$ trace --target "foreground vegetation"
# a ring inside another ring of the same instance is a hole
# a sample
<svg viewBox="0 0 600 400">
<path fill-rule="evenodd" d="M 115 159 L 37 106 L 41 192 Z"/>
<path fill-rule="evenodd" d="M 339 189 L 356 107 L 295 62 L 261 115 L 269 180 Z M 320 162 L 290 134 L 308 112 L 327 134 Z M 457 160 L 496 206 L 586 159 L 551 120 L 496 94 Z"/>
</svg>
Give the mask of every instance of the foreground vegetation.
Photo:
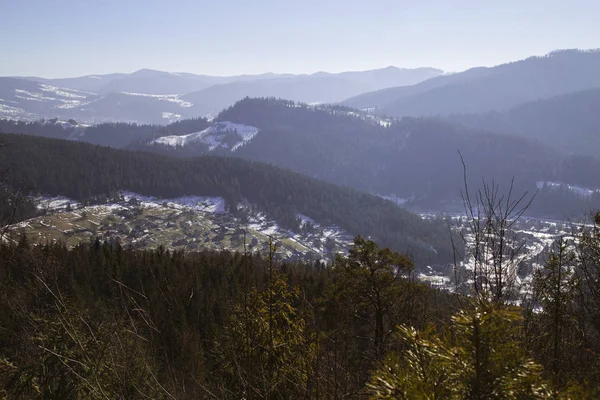
<svg viewBox="0 0 600 400">
<path fill-rule="evenodd" d="M 264 256 L 225 252 L 182 253 L 157 250 L 133 250 L 95 240 L 69 249 L 59 243 L 32 247 L 24 236 L 18 243 L 0 245 L 0 387 L 5 398 L 80 398 L 275 399 L 308 398 L 335 399 L 368 397 L 382 399 L 492 399 L 597 398 L 600 379 L 599 270 L 600 238 L 596 230 L 581 236 L 576 248 L 559 242 L 535 280 L 535 301 L 521 307 L 512 306 L 504 299 L 489 295 L 483 284 L 476 295 L 466 297 L 432 289 L 414 280 L 411 259 L 357 236 L 348 257 L 339 257 L 333 265 L 275 262 L 277 249 L 272 245 Z"/>
</svg>

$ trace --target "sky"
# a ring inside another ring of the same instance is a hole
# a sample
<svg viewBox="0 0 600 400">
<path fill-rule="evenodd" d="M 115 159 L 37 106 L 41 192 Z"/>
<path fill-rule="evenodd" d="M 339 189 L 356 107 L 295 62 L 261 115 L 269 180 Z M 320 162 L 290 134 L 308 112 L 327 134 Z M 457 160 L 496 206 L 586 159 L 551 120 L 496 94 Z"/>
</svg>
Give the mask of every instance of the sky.
<svg viewBox="0 0 600 400">
<path fill-rule="evenodd" d="M 392 65 L 405 68 L 434 67 L 455 73 L 476 66 L 491 66 L 549 52 L 556 49 L 575 48 L 600 48 L 600 25 L 596 22 L 600 11 L 600 0 L 410 0 L 169 0 L 0 0 L 0 76 L 38 76 L 52 78 L 116 72 L 132 72 L 143 68 L 224 76 L 270 72 L 291 73 L 335 72 L 381 68 Z"/>
</svg>

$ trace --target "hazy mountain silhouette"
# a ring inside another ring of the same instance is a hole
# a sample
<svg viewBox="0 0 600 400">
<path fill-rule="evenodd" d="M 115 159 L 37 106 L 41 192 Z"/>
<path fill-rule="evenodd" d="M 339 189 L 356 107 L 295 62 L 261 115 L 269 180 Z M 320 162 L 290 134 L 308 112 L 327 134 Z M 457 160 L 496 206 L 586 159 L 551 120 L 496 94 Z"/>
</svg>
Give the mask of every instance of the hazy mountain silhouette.
<svg viewBox="0 0 600 400">
<path fill-rule="evenodd" d="M 593 88 L 600 87 L 600 51 L 563 50 L 554 52 L 542 57 L 531 57 L 526 59 L 489 68 L 474 68 L 460 73 L 438 77 L 412 86 L 392 88 L 360 95 L 342 102 L 343 105 L 359 108 L 378 108 L 379 113 L 395 116 L 423 116 L 486 112 L 494 110 L 505 110 L 521 103 Z"/>
<path fill-rule="evenodd" d="M 74 118 L 85 122 L 122 121 L 144 123 L 167 123 L 175 119 L 199 117 L 210 113 L 215 114 L 245 97 L 277 97 L 306 102 L 336 102 L 363 92 L 390 86 L 407 85 L 440 75 L 442 71 L 430 68 L 404 69 L 393 67 L 375 70 L 335 73 L 321 72 L 309 75 L 274 74 L 244 75 L 229 77 L 219 77 L 180 73 L 171 73 L 146 69 L 127 74 L 94 75 L 76 78 L 53 79 L 31 78 L 0 78 L 0 117 L 19 118 Z M 68 103 L 55 95 L 60 92 L 64 94 L 70 90 L 84 92 L 71 97 L 72 102 Z M 23 90 L 29 93 L 19 97 L 16 91 Z M 47 96 L 49 85 L 54 96 Z"/>
</svg>

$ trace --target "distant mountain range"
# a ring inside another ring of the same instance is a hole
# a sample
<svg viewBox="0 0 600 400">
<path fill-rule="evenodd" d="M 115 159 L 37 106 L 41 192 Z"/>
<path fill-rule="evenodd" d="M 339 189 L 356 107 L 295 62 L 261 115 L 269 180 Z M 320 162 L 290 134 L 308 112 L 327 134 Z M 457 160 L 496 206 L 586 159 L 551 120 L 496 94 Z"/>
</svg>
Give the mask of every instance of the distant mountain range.
<svg viewBox="0 0 600 400">
<path fill-rule="evenodd" d="M 114 92 L 130 92 L 152 94 L 182 94 L 201 90 L 212 85 L 232 82 L 242 80 L 256 80 L 273 77 L 275 74 L 253 75 L 230 77 L 220 77 L 183 73 L 174 73 L 147 69 L 143 69 L 130 73 L 117 73 L 97 75 L 90 75 L 79 77 L 50 79 L 35 77 L 29 77 L 23 78 L 30 80 L 61 87 L 65 87 L 102 94 Z"/>
<path fill-rule="evenodd" d="M 358 72 L 329 73 L 321 72 L 309 75 L 271 74 L 219 77 L 180 73 L 172 73 L 150 70 L 142 70 L 129 74 L 94 75 L 74 78 L 48 79 L 33 77 L 0 77 L 0 117 L 30 119 L 46 118 L 75 119 L 82 122 L 94 123 L 110 121 L 163 124 L 186 118 L 193 118 L 216 113 L 245 97 L 276 97 L 311 103 L 337 102 L 364 92 L 392 86 L 410 85 L 443 74 L 440 70 L 429 68 L 403 69 L 394 66 L 382 69 Z"/>
<path fill-rule="evenodd" d="M 505 110 L 522 103 L 589 89 L 600 87 L 600 51 L 563 50 L 554 52 L 542 57 L 534 57 L 489 68 L 479 67 L 455 74 L 439 76 L 414 85 L 390 88 L 363 94 L 346 100 L 340 104 L 361 109 L 371 108 L 384 115 L 400 117 L 407 116 L 428 116 L 473 113 L 480 113 Z"/>
<path fill-rule="evenodd" d="M 522 104 L 600 87 L 600 51 L 560 50 L 541 57 L 533 57 L 493 67 L 480 67 L 453 74 L 445 74 L 440 70 L 432 68 L 405 69 L 390 67 L 368 71 L 332 73 L 320 72 L 308 75 L 276 74 L 246 75 L 223 77 L 145 70 L 127 74 L 120 73 L 72 78 L 48 79 L 33 77 L 0 77 L 0 118 L 17 118 L 30 120 L 44 118 L 74 119 L 80 122 L 95 123 L 120 121 L 147 124 L 166 124 L 179 120 L 218 114 L 222 110 L 247 97 L 273 97 L 311 104 L 336 103 L 346 106 L 392 117 L 418 116 L 441 116 L 488 113 L 493 111 L 504 112 Z"/>
</svg>

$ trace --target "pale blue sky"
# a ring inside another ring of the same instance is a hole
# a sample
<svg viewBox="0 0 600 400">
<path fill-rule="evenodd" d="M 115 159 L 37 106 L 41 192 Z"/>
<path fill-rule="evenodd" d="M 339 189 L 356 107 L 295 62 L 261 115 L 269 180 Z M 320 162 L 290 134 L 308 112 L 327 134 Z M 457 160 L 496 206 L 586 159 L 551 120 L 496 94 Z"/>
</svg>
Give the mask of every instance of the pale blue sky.
<svg viewBox="0 0 600 400">
<path fill-rule="evenodd" d="M 34 75 L 48 77 L 61 77 L 114 72 L 130 72 L 143 68 L 220 75 L 271 72 L 309 73 L 319 71 L 363 70 L 394 65 L 402 67 L 428 66 L 457 71 L 480 65 L 494 65 L 563 48 L 600 48 L 600 0 L 398 0 L 394 1 L 382 0 L 195 0 L 0 0 L 0 75 Z"/>
</svg>

